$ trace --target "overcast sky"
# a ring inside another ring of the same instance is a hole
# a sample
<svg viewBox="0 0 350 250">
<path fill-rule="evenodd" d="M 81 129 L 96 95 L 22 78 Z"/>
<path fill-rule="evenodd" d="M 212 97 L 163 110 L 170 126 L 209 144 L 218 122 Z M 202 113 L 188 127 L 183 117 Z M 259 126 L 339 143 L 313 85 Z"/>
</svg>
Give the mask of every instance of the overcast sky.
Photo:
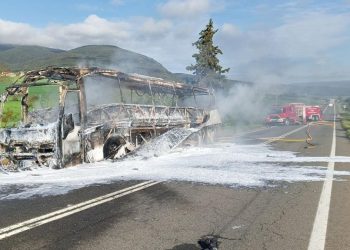
<svg viewBox="0 0 350 250">
<path fill-rule="evenodd" d="M 275 0 L 151 0 L 91 0 L 79 1 L 62 0 L 58 1 L 24 0 L 1 0 L 0 5 L 0 43 L 32 44 L 64 49 L 69 49 L 88 44 L 110 44 L 141 53 L 156 59 L 173 72 L 186 72 L 185 67 L 194 62 L 191 56 L 195 51 L 191 44 L 198 38 L 198 34 L 211 17 L 215 26 L 219 30 L 215 38 L 215 43 L 220 46 L 224 54 L 220 59 L 223 66 L 232 68 L 229 74 L 230 78 L 265 82 L 291 82 L 350 79 L 350 48 L 349 44 L 350 24 L 350 0 L 329 1 L 321 0 L 293 0 L 289 1 Z"/>
</svg>

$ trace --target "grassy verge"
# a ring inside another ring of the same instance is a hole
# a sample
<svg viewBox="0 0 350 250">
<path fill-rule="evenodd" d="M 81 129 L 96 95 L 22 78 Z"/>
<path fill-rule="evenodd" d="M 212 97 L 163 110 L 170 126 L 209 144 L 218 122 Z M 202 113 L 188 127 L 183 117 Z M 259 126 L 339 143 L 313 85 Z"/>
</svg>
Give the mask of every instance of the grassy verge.
<svg viewBox="0 0 350 250">
<path fill-rule="evenodd" d="M 346 131 L 346 135 L 350 140 L 350 111 L 342 111 L 340 114 L 341 124 L 342 128 Z"/>
</svg>

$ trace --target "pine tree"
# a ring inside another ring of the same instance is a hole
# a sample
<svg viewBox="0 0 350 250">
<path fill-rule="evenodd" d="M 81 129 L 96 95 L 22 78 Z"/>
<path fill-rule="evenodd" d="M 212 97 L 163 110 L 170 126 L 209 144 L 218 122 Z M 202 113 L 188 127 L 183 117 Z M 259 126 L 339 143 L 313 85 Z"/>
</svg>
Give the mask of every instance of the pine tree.
<svg viewBox="0 0 350 250">
<path fill-rule="evenodd" d="M 222 51 L 218 48 L 220 47 L 214 45 L 213 40 L 214 35 L 218 30 L 214 30 L 213 22 L 211 18 L 206 26 L 206 28 L 199 33 L 199 39 L 191 45 L 193 45 L 198 49 L 198 53 L 193 54 L 192 57 L 195 58 L 196 64 L 186 67 L 187 70 L 192 71 L 196 77 L 196 81 L 199 85 L 210 86 L 217 88 L 222 87 L 222 82 L 225 78 L 224 73 L 227 73 L 230 69 L 228 68 L 224 69 L 220 66 L 219 62 L 218 55 L 222 55 Z"/>
</svg>

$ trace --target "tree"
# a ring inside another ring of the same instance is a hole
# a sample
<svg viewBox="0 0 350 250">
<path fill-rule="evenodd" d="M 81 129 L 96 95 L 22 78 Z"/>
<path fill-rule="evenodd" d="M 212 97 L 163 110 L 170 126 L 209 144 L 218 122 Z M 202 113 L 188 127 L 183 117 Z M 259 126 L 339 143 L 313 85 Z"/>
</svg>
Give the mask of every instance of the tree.
<svg viewBox="0 0 350 250">
<path fill-rule="evenodd" d="M 199 85 L 210 86 L 214 88 L 222 88 L 222 81 L 226 78 L 223 74 L 228 72 L 230 69 L 228 68 L 224 69 L 220 66 L 218 56 L 223 54 L 219 47 L 214 45 L 213 38 L 218 29 L 214 30 L 213 22 L 211 18 L 205 28 L 198 34 L 200 35 L 198 40 L 192 44 L 194 46 L 198 49 L 198 53 L 193 54 L 192 57 L 195 58 L 196 63 L 185 68 L 190 71 L 192 71 L 196 78 L 196 81 Z"/>
</svg>

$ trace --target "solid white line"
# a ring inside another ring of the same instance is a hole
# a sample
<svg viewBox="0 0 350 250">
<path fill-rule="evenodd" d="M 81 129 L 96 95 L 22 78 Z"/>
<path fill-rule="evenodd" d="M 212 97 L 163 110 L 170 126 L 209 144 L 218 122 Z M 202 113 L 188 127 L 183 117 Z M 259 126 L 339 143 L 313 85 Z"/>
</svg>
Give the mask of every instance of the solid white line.
<svg viewBox="0 0 350 250">
<path fill-rule="evenodd" d="M 326 236 L 327 232 L 327 228 L 329 213 L 331 198 L 333 180 L 334 168 L 334 161 L 330 161 L 328 164 L 328 168 L 319 201 L 318 208 L 316 214 L 312 232 L 310 238 L 308 250 L 323 250 L 325 247 Z M 330 157 L 335 157 L 336 145 L 336 129 L 335 118 L 336 116 L 334 107 L 333 131 L 332 144 L 331 150 Z"/>
<path fill-rule="evenodd" d="M 305 125 L 303 126 L 298 128 L 294 130 L 288 132 L 277 137 L 275 137 L 261 144 L 268 144 L 278 140 L 286 137 L 303 129 L 307 127 L 307 125 Z"/>
<path fill-rule="evenodd" d="M 87 209 L 110 201 L 121 197 L 152 186 L 157 184 L 160 182 L 152 181 L 147 181 L 136 185 L 105 195 L 71 206 L 63 209 L 58 210 L 54 212 L 41 216 L 19 223 L 9 226 L 0 230 L 0 240 L 11 236 L 31 229 L 50 222 L 60 219 Z"/>
<path fill-rule="evenodd" d="M 122 193 L 147 184 L 153 182 L 151 181 L 146 181 L 124 189 L 113 192 L 87 201 L 58 210 L 29 220 L 1 229 L 0 230 L 0 234 L 31 223 L 34 223 L 41 220 L 60 214 L 80 207 L 97 201 L 97 200 L 101 200 L 117 194 Z"/>
</svg>

